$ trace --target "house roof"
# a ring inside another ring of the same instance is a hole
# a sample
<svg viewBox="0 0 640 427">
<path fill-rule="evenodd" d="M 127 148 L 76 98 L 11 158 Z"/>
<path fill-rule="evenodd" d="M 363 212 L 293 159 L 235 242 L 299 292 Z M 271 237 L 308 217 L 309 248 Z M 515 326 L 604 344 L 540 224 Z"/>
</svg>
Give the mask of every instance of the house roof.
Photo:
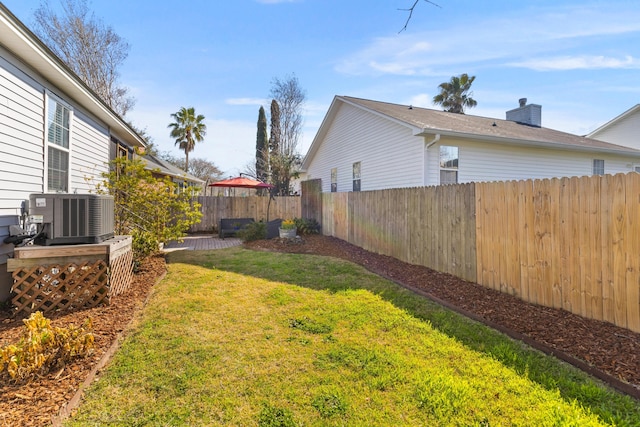
<svg viewBox="0 0 640 427">
<path fill-rule="evenodd" d="M 144 139 L 139 135 L 91 89 L 58 57 L 31 31 L 0 2 L 0 44 L 10 51 L 24 63 L 41 75 L 88 111 L 108 125 L 111 132 L 133 147 L 137 146 L 142 147 L 146 146 Z"/>
<path fill-rule="evenodd" d="M 622 121 L 628 117 L 640 111 L 640 104 L 636 104 L 636 105 L 604 124 L 593 131 L 586 136 L 591 137 L 598 134 L 612 126 Z"/>
<path fill-rule="evenodd" d="M 505 144 L 532 146 L 566 150 L 596 152 L 628 155 L 632 157 L 640 157 L 640 150 L 625 147 L 581 136 L 542 127 L 538 127 L 500 119 L 446 112 L 437 110 L 390 103 L 345 96 L 336 96 L 333 101 L 320 127 L 302 164 L 302 169 L 306 170 L 310 161 L 327 131 L 341 104 L 347 104 L 410 128 L 416 136 L 440 135 Z"/>
<path fill-rule="evenodd" d="M 149 154 L 139 156 L 146 165 L 145 168 L 152 171 L 157 171 L 161 174 L 175 178 L 182 179 L 197 184 L 204 184 L 204 181 L 165 161 Z"/>
</svg>

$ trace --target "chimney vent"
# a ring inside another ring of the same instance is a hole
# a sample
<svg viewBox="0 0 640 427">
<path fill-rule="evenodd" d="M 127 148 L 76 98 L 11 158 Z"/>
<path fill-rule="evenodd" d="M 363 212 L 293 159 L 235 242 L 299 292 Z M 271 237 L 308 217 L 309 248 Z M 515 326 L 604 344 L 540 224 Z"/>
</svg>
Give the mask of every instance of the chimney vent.
<svg viewBox="0 0 640 427">
<path fill-rule="evenodd" d="M 520 108 L 525 107 L 527 102 L 527 98 L 520 98 L 519 100 L 519 104 Z"/>
</svg>

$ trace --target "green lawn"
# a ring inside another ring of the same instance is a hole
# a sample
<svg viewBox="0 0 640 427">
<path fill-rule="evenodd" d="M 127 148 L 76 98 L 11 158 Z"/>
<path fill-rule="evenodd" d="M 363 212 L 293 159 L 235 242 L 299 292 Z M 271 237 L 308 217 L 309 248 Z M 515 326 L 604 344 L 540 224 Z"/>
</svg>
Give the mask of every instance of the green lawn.
<svg viewBox="0 0 640 427">
<path fill-rule="evenodd" d="M 606 389 L 571 367 L 531 350 L 491 330 L 440 307 L 350 263 L 324 257 L 256 252 L 236 248 L 227 250 L 171 253 L 168 276 L 157 286 L 139 322 L 98 382 L 91 387 L 78 413 L 66 424 L 71 426 L 110 425 L 194 426 L 215 425 L 244 426 L 449 426 L 555 426 L 640 425 L 640 403 Z"/>
</svg>

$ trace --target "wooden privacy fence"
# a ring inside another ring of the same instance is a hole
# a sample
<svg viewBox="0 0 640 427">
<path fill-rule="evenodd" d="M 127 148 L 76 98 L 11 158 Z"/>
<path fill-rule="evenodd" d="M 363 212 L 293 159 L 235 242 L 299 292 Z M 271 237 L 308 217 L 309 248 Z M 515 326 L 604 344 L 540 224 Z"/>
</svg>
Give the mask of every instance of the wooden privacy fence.
<svg viewBox="0 0 640 427">
<path fill-rule="evenodd" d="M 451 274 L 476 283 L 517 296 L 532 303 L 563 309 L 587 318 L 603 320 L 640 333 L 640 173 L 546 180 L 482 183 L 360 192 L 322 194 L 322 233 L 337 237 L 368 250 Z"/>
<path fill-rule="evenodd" d="M 436 270 L 455 275 L 474 282 L 476 277 L 475 230 L 475 197 L 473 184 L 453 186 L 443 186 L 342 193 L 322 193 L 322 234 L 334 236 L 371 251 L 391 256 L 410 263 L 427 266 Z"/>
<path fill-rule="evenodd" d="M 267 208 L 269 212 L 269 220 L 301 217 L 301 198 L 290 196 L 277 196 L 272 199 L 269 205 L 269 196 L 229 197 L 205 196 L 198 196 L 196 201 L 201 204 L 202 216 L 201 222 L 191 227 L 189 232 L 193 233 L 204 232 L 210 233 L 217 229 L 220 218 L 252 218 L 257 221 L 263 220 L 267 221 Z"/>
<path fill-rule="evenodd" d="M 509 293 L 536 304 L 563 309 L 587 318 L 602 320 L 640 332 L 640 173 L 545 180 L 476 184 L 477 246 L 477 282 L 485 286 Z"/>
</svg>

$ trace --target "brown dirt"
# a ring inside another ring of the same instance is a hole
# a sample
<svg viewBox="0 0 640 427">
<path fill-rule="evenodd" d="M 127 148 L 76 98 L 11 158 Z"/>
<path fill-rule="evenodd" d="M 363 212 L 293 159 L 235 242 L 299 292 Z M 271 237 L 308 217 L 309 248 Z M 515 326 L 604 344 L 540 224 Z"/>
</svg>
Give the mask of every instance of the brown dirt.
<svg viewBox="0 0 640 427">
<path fill-rule="evenodd" d="M 564 311 L 537 306 L 463 280 L 422 267 L 408 264 L 389 257 L 369 252 L 338 239 L 322 236 L 308 236 L 296 243 L 281 239 L 253 242 L 245 245 L 253 249 L 324 255 L 345 259 L 361 265 L 373 272 L 386 277 L 462 311 L 471 316 L 507 332 L 521 334 L 526 339 L 575 358 L 607 377 L 624 381 L 635 390 L 640 390 L 640 334 L 602 322 L 584 319 Z M 48 315 L 55 326 L 79 325 L 88 317 L 92 318 L 95 338 L 95 351 L 90 357 L 75 360 L 63 369 L 21 385 L 0 384 L 0 426 L 48 426 L 63 406 L 70 401 L 110 347 L 125 330 L 145 303 L 154 283 L 166 270 L 164 258 L 158 255 L 145 261 L 136 275 L 130 293 L 112 298 L 111 305 L 81 311 Z M 22 331 L 22 318 L 11 318 L 6 311 L 0 311 L 0 347 L 16 341 Z"/>
</svg>

